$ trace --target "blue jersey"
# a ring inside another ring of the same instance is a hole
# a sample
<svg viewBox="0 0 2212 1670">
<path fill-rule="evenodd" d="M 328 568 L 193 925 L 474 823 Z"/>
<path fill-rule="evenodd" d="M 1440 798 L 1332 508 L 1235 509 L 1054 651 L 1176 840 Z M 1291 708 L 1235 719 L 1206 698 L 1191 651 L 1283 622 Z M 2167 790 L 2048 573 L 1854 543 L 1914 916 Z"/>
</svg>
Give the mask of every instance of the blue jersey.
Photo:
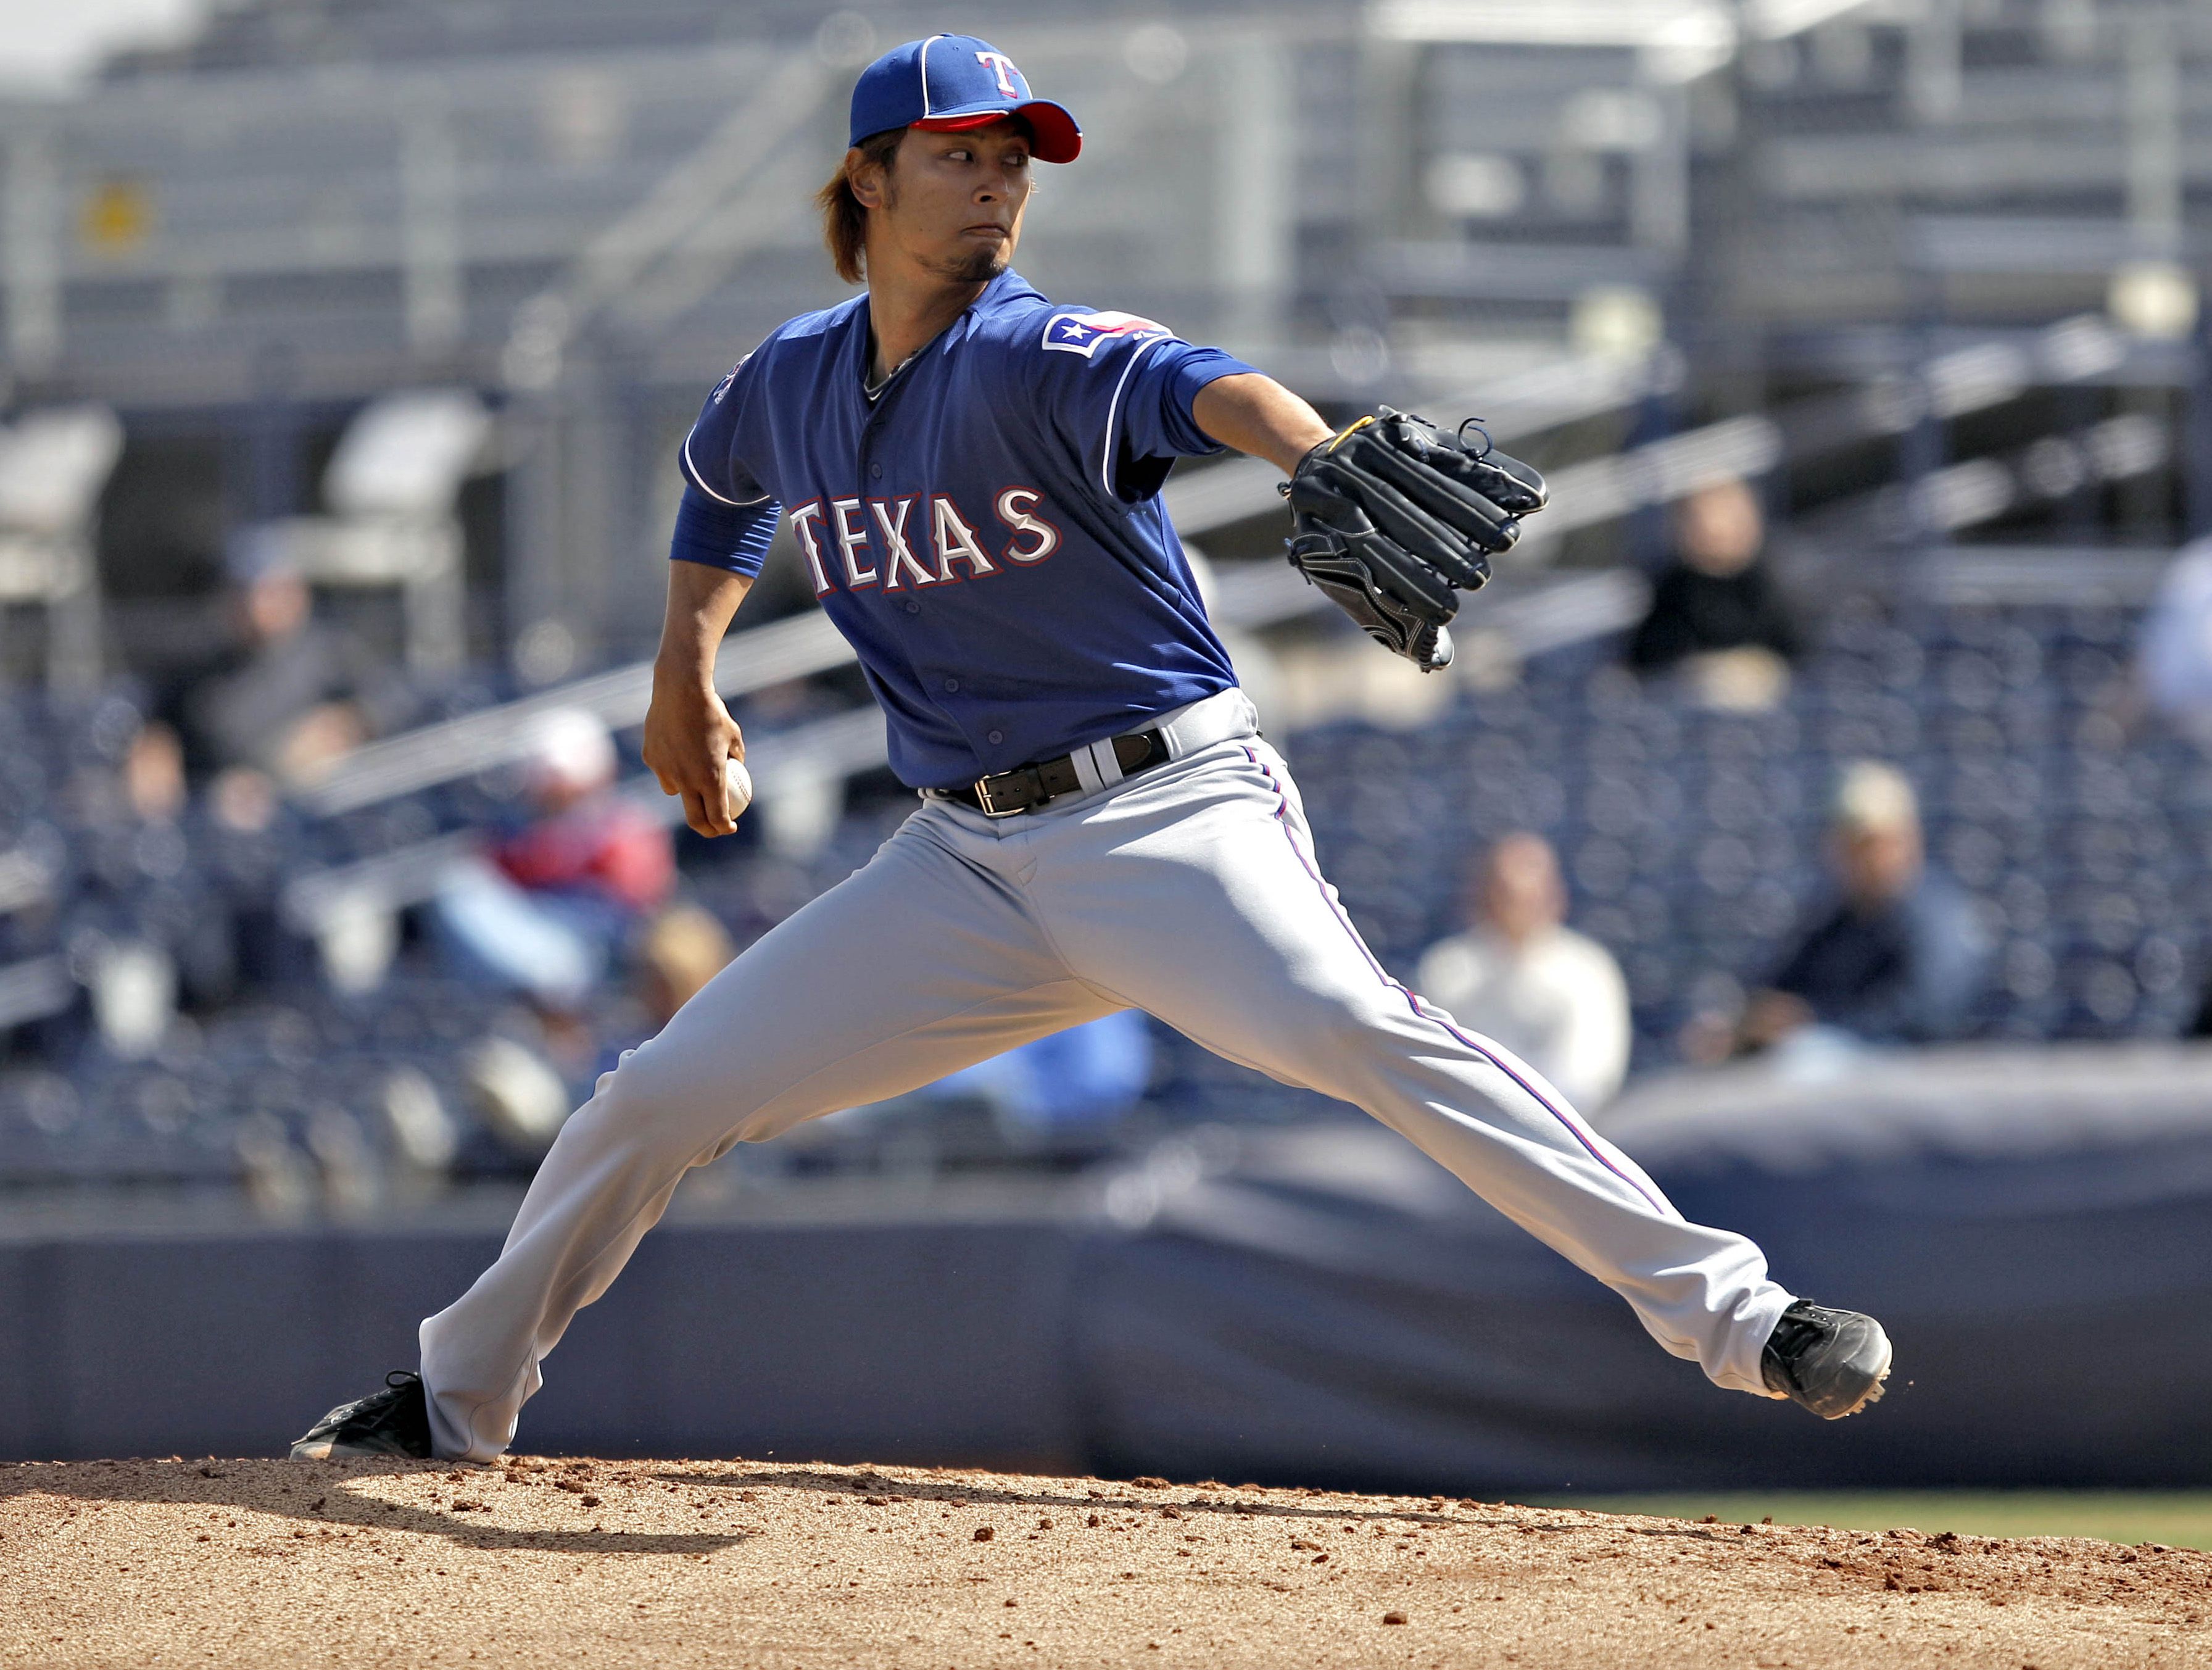
<svg viewBox="0 0 2212 1670">
<path fill-rule="evenodd" d="M 946 788 L 1064 753 L 1233 686 L 1237 680 L 1158 493 L 1176 456 L 1220 451 L 1194 424 L 1191 400 L 1209 381 L 1252 369 L 1216 349 L 1192 346 L 1148 320 L 1051 302 L 1009 271 L 872 397 L 866 297 L 782 325 L 714 389 L 682 450 L 687 488 L 672 557 L 754 574 L 785 508 L 815 593 L 854 650 L 887 718 L 891 766 L 908 786 Z"/>
</svg>

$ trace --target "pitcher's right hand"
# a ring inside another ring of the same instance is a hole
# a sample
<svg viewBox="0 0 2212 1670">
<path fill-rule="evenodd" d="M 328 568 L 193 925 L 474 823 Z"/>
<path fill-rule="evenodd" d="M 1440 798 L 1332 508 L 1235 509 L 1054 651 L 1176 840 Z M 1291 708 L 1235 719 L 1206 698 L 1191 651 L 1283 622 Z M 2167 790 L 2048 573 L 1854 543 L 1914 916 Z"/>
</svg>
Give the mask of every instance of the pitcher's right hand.
<svg viewBox="0 0 2212 1670">
<path fill-rule="evenodd" d="M 697 833 L 709 838 L 732 833 L 736 826 L 726 789 L 725 761 L 745 755 L 742 733 L 714 688 L 689 679 L 664 675 L 657 667 L 652 699 L 645 724 L 642 753 L 644 763 L 654 773 L 664 793 L 681 796 L 687 824 Z"/>
</svg>

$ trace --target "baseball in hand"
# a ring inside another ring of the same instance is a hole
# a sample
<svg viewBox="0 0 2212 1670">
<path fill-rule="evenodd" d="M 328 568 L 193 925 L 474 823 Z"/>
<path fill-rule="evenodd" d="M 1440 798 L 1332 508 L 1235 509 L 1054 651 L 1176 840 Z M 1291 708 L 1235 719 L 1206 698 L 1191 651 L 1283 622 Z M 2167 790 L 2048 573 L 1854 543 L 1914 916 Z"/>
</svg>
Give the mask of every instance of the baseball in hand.
<svg viewBox="0 0 2212 1670">
<path fill-rule="evenodd" d="M 741 760 L 732 757 L 726 761 L 725 781 L 728 814 L 733 820 L 745 812 L 753 799 L 753 784 L 748 770 Z"/>
</svg>

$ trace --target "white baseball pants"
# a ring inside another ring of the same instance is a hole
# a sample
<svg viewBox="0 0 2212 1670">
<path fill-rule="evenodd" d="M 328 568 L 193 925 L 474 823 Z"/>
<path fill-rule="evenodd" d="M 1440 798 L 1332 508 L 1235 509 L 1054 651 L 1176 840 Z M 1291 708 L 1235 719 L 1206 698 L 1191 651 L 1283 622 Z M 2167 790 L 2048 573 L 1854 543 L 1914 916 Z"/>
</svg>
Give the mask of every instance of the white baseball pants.
<svg viewBox="0 0 2212 1670">
<path fill-rule="evenodd" d="M 896 1095 L 1036 1037 L 1129 1006 L 1145 1010 L 1227 1058 L 1358 1106 L 1418 1146 L 1495 1207 L 1626 1299 L 1654 1338 L 1723 1387 L 1764 1395 L 1759 1353 L 1790 1295 L 1767 1278 L 1765 1255 L 1743 1236 L 1687 1222 L 1633 1162 L 1593 1131 L 1528 1067 L 1390 979 L 1362 942 L 1318 870 L 1298 795 L 1281 758 L 1253 732 L 1249 704 L 1234 691 L 1187 709 L 1175 722 L 1176 758 L 1133 778 L 1000 821 L 945 801 L 927 800 L 864 868 L 774 929 L 717 976 L 654 1038 L 628 1054 L 565 1126 L 536 1175 L 498 1259 L 457 1302 L 421 1325 L 422 1363 L 438 1454 L 484 1461 L 501 1453 L 572 1317 L 606 1290 L 689 1169 L 822 1114 Z"/>
</svg>

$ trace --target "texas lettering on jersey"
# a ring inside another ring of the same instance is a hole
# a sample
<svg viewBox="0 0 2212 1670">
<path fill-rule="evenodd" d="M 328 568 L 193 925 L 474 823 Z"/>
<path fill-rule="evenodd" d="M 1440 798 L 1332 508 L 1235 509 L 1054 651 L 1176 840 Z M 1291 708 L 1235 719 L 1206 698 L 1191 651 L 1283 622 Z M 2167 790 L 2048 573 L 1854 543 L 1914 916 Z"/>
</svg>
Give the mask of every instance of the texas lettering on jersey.
<svg viewBox="0 0 2212 1670">
<path fill-rule="evenodd" d="M 789 511 L 790 526 L 805 559 L 816 596 L 837 589 L 858 591 L 879 586 L 886 591 L 935 586 L 1000 575 L 1006 563 L 1026 568 L 1045 561 L 1062 543 L 1061 528 L 1038 511 L 1043 496 L 1032 487 L 1010 486 L 994 495 L 994 520 L 1006 531 L 996 537 L 997 558 L 988 552 L 976 522 L 968 518 L 951 494 L 909 495 L 896 498 L 854 497 L 811 500 Z M 834 562 L 824 546 L 835 546 Z"/>
</svg>

